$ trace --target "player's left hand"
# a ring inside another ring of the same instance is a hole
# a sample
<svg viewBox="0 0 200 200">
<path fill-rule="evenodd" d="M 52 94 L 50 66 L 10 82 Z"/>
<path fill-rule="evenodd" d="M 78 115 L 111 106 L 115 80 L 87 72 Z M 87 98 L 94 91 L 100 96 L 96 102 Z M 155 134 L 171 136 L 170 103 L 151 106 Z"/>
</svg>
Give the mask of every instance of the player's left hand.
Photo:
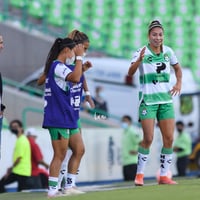
<svg viewBox="0 0 200 200">
<path fill-rule="evenodd" d="M 92 67 L 92 63 L 89 61 L 85 61 L 87 62 L 83 63 L 83 72 L 87 71 L 88 69 Z"/>
<path fill-rule="evenodd" d="M 173 96 L 180 95 L 181 89 L 181 84 L 177 83 L 176 83 L 170 91 L 170 94 Z"/>
<path fill-rule="evenodd" d="M 89 104 L 92 109 L 95 108 L 95 105 L 93 100 L 90 95 L 86 95 L 85 97 L 85 101 L 89 103 Z"/>
</svg>

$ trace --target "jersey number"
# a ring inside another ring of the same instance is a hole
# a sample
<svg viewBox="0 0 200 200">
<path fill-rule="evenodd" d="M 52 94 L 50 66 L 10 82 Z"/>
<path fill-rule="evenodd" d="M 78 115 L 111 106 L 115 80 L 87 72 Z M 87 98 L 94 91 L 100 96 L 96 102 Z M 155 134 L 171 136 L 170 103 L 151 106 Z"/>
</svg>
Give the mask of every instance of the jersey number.
<svg viewBox="0 0 200 200">
<path fill-rule="evenodd" d="M 70 102 L 73 107 L 79 107 L 80 105 L 80 96 L 74 96 L 76 97 L 71 97 L 71 101 Z"/>
</svg>

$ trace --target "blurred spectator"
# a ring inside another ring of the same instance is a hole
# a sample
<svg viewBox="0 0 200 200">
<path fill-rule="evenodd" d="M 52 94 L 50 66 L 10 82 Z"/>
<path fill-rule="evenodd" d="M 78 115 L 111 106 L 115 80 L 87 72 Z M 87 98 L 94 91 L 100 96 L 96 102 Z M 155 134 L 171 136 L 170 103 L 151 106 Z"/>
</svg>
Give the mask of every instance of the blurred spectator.
<svg viewBox="0 0 200 200">
<path fill-rule="evenodd" d="M 44 168 L 40 168 L 39 165 L 41 165 L 45 167 L 47 170 L 49 167 L 49 165 L 43 160 L 43 156 L 39 146 L 36 142 L 37 134 L 35 128 L 28 128 L 26 132 L 27 137 L 30 143 L 31 149 L 31 159 L 32 169 L 30 182 L 32 186 L 32 189 L 48 188 L 48 172 Z"/>
<path fill-rule="evenodd" d="M 184 123 L 181 121 L 177 121 L 176 123 L 176 127 L 178 134 L 178 135 L 174 142 L 174 146 L 173 149 L 174 151 L 177 155 L 177 160 L 176 164 L 178 173 L 178 176 L 186 176 L 186 172 L 189 159 L 188 160 L 188 156 L 191 154 L 192 148 L 192 143 L 190 135 L 184 131 Z"/>
<path fill-rule="evenodd" d="M 195 129 L 194 123 L 193 122 L 189 122 L 188 125 L 187 130 L 191 137 L 192 143 L 192 150 L 196 144 L 198 140 L 198 131 L 196 130 Z"/>
<path fill-rule="evenodd" d="M 94 105 L 88 103 L 87 98 L 87 96 L 82 96 L 81 104 L 81 108 L 82 112 L 84 110 L 93 115 L 95 115 L 95 117 L 99 119 L 102 118 L 108 117 L 108 109 L 106 99 L 105 101 L 104 96 L 103 87 L 99 86 L 98 85 L 95 89 L 95 94 L 92 98 Z"/>
<path fill-rule="evenodd" d="M 93 99 L 95 106 L 96 114 L 108 116 L 108 109 L 106 100 L 103 98 L 105 98 L 103 88 L 104 87 L 98 86 L 95 89 L 95 97 L 94 95 Z"/>
<path fill-rule="evenodd" d="M 31 173 L 31 150 L 29 142 L 27 138 L 24 134 L 23 126 L 21 121 L 19 120 L 13 120 L 12 122 L 11 120 L 9 127 L 11 132 L 16 135 L 17 138 L 13 154 L 13 163 L 11 167 L 7 169 L 7 172 L 0 181 L 0 193 L 6 192 L 5 187 L 7 185 L 16 181 L 18 184 L 17 192 L 21 191 L 25 189 L 29 189 L 29 180 Z"/>
<path fill-rule="evenodd" d="M 3 37 L 0 33 L 0 53 L 4 47 Z"/>
<path fill-rule="evenodd" d="M 192 152 L 189 157 L 189 162 L 190 160 L 189 166 L 190 170 L 197 170 L 198 172 L 198 177 L 200 177 L 200 138 L 198 138 L 196 142 Z"/>
<path fill-rule="evenodd" d="M 5 108 L 5 107 L 2 103 L 3 86 L 1 74 L 0 72 L 0 145 L 1 143 L 1 131 L 3 123 L 3 112 Z M 3 42 L 3 37 L 4 36 L 0 35 L 0 53 L 4 47 Z M 1 150 L 0 152 L 0 158 L 1 156 Z"/>
<path fill-rule="evenodd" d="M 136 132 L 132 124 L 132 119 L 130 116 L 126 115 L 122 117 L 122 128 L 124 129 L 122 139 L 122 157 L 123 173 L 124 181 L 133 181 L 135 178 L 137 168 L 138 154 L 138 149 L 141 139 L 140 135 Z"/>
</svg>

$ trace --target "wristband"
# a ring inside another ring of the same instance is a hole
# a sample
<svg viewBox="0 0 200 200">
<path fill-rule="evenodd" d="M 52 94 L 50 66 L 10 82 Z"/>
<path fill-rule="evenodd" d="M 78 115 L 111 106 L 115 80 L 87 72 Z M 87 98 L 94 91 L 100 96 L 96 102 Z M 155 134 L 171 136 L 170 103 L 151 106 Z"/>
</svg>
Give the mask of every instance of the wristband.
<svg viewBox="0 0 200 200">
<path fill-rule="evenodd" d="M 76 60 L 80 60 L 83 61 L 83 57 L 81 56 L 76 56 Z"/>
<path fill-rule="evenodd" d="M 85 91 L 85 95 L 88 96 L 90 96 L 90 92 L 89 91 Z"/>
</svg>

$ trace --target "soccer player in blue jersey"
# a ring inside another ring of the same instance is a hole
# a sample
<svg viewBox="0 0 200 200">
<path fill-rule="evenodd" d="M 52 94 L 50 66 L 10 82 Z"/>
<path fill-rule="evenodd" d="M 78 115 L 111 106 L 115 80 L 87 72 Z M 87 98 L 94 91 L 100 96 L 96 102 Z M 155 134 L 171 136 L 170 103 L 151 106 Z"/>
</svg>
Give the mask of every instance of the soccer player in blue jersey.
<svg viewBox="0 0 200 200">
<path fill-rule="evenodd" d="M 59 177 L 59 185 L 60 187 L 64 176 L 65 183 L 64 190 L 63 190 L 65 194 L 79 194 L 83 193 L 82 191 L 78 190 L 75 184 L 76 179 L 76 175 L 80 162 L 85 150 L 84 145 L 81 134 L 81 127 L 80 118 L 77 123 L 78 123 L 78 127 L 80 131 L 79 133 L 71 134 L 70 136 L 69 147 L 70 147 L 62 164 Z M 84 33 L 77 30 L 74 30 L 68 34 L 68 37 L 72 39 L 77 44 L 83 44 L 84 48 L 84 55 L 86 54 L 87 48 L 88 50 L 90 44 L 88 36 Z M 80 81 L 80 83 L 78 83 L 74 86 L 79 93 L 80 96 L 82 96 L 82 90 L 84 90 L 85 94 L 85 100 L 90 104 L 91 108 L 94 108 L 94 103 L 90 95 L 86 80 L 84 76 L 85 75 L 83 75 Z M 83 70 L 85 71 L 91 67 L 93 65 L 88 61 L 86 61 L 83 65 Z M 74 67 L 74 64 L 69 65 L 72 71 Z M 79 110 L 78 107 L 76 109 L 77 115 L 79 114 Z M 66 172 L 67 169 L 67 174 Z"/>
<path fill-rule="evenodd" d="M 76 93 L 76 89 L 72 86 L 80 82 L 82 74 L 82 58 L 84 51 L 83 45 L 81 44 L 76 45 L 74 41 L 69 38 L 57 38 L 51 48 L 46 61 L 44 72 L 38 80 L 38 84 L 41 85 L 45 83 L 44 99 L 45 101 L 44 108 L 44 112 L 43 127 L 48 129 L 51 137 L 53 150 L 54 154 L 50 165 L 49 172 L 49 180 L 48 197 L 54 197 L 59 195 L 58 188 L 58 178 L 61 165 L 65 157 L 69 142 L 69 138 L 71 133 L 79 132 L 77 124 L 78 116 L 75 112 L 76 107 L 79 103 L 80 97 Z M 75 66 L 73 71 L 65 64 L 67 59 L 72 59 L 70 58 L 75 58 Z"/>
<path fill-rule="evenodd" d="M 152 144 L 153 139 L 155 119 L 157 119 L 159 127 L 161 131 L 163 141 L 163 145 L 160 156 L 160 175 L 159 184 L 175 184 L 177 183 L 167 176 L 172 159 L 173 148 L 172 148 L 174 129 L 175 129 L 174 114 L 172 96 L 179 94 L 181 90 L 182 78 L 182 72 L 181 67 L 176 57 L 174 52 L 170 47 L 163 45 L 164 31 L 162 24 L 159 21 L 155 20 L 151 22 L 148 28 L 148 34 L 149 44 L 143 47 L 134 53 L 132 61 L 128 73 L 131 77 L 137 69 L 139 69 L 140 75 L 140 91 L 139 96 L 140 100 L 139 111 L 139 118 L 141 121 L 143 132 L 143 140 L 139 148 L 138 153 L 137 174 L 135 180 L 135 185 L 141 186 L 143 185 L 144 171 L 147 161 L 151 144 Z M 176 83 L 173 87 L 169 86 L 171 65 L 175 73 L 176 79 Z"/>
</svg>

